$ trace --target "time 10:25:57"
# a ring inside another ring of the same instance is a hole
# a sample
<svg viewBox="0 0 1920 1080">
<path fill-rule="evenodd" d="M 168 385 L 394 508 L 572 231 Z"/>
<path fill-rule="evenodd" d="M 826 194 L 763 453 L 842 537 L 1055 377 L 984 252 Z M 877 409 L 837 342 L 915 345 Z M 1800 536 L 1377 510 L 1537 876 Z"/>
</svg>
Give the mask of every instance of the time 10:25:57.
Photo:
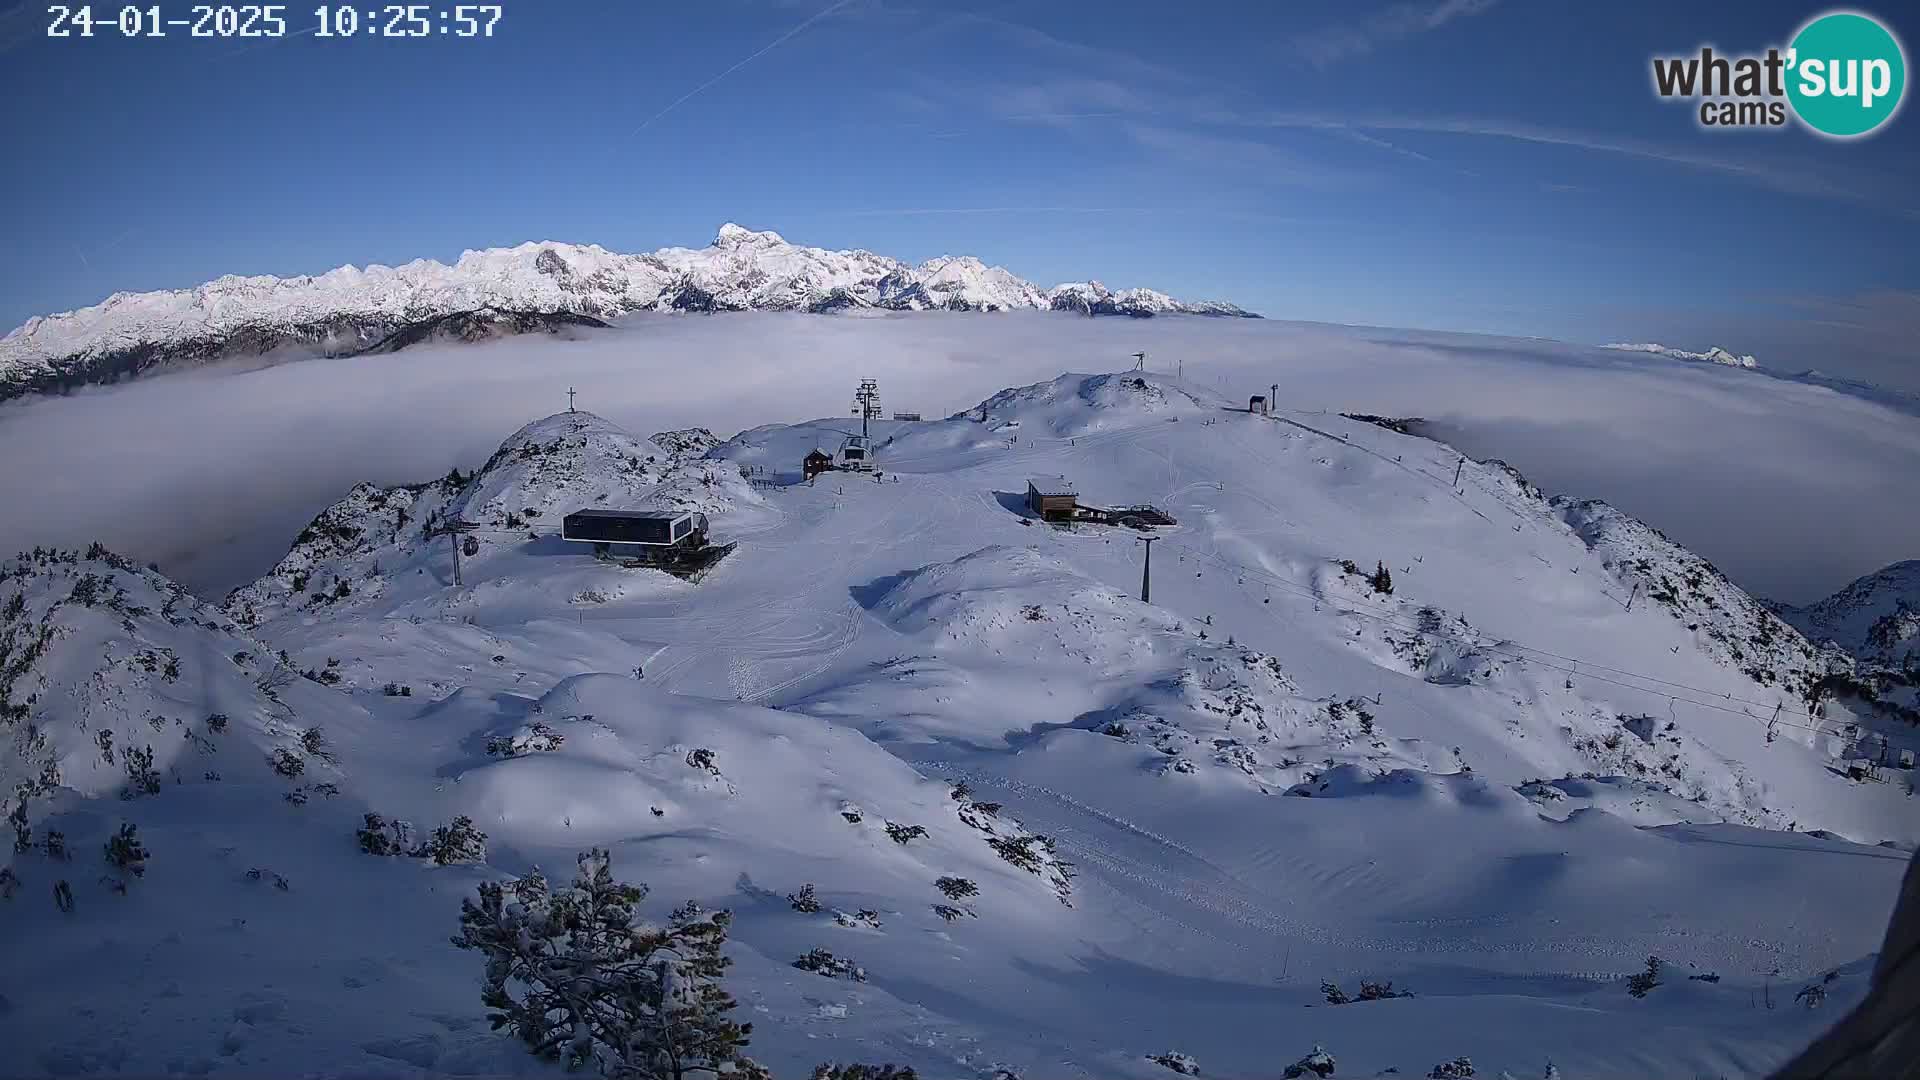
<svg viewBox="0 0 1920 1080">
<path fill-rule="evenodd" d="M 459 5 L 441 11 L 429 4 L 386 5 L 376 10 L 370 8 L 364 12 L 350 5 L 322 6 L 313 11 L 318 23 L 314 32 L 317 37 L 348 37 L 359 35 L 390 37 L 428 37 L 437 32 L 462 37 L 491 37 L 504 9 L 499 5 Z"/>
</svg>

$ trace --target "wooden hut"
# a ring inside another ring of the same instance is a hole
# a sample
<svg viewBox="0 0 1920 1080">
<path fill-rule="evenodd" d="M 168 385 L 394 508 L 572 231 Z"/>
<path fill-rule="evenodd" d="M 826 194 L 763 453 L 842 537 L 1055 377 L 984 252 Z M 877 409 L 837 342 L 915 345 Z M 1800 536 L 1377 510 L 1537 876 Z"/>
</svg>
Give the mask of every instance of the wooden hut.
<svg viewBox="0 0 1920 1080">
<path fill-rule="evenodd" d="M 1077 515 L 1077 493 L 1072 483 L 1065 476 L 1038 476 L 1029 479 L 1026 498 L 1027 508 L 1042 519 L 1049 521 L 1071 521 Z"/>
<path fill-rule="evenodd" d="M 807 454 L 803 461 L 803 477 L 809 481 L 822 472 L 829 471 L 833 468 L 833 460 L 830 455 L 817 448 Z"/>
</svg>

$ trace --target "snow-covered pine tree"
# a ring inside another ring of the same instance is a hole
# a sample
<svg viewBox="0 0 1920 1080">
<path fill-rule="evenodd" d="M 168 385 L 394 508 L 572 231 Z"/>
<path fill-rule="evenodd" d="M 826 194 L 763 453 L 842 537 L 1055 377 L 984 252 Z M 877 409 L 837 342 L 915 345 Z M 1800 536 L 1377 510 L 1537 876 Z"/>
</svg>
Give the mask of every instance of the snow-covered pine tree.
<svg viewBox="0 0 1920 1080">
<path fill-rule="evenodd" d="M 1387 595 L 1393 594 L 1393 583 L 1390 570 L 1380 560 L 1374 574 L 1368 577 L 1368 582 L 1375 592 Z"/>
<path fill-rule="evenodd" d="M 542 1058 L 566 1060 L 570 1068 L 594 1062 L 605 1076 L 623 1080 L 678 1080 L 725 1075 L 731 1080 L 769 1080 L 767 1070 L 741 1054 L 752 1028 L 727 1017 L 737 1004 L 719 982 L 731 961 L 723 953 L 730 912 L 702 913 L 694 905 L 678 910 L 664 929 L 634 922 L 634 906 L 645 896 L 645 887 L 614 881 L 608 852 L 598 849 L 581 854 L 572 886 L 554 891 L 537 868 L 521 879 L 480 885 L 479 900 L 463 900 L 457 947 L 481 951 L 487 958 L 482 994 L 495 1028 L 508 1028 Z"/>
</svg>

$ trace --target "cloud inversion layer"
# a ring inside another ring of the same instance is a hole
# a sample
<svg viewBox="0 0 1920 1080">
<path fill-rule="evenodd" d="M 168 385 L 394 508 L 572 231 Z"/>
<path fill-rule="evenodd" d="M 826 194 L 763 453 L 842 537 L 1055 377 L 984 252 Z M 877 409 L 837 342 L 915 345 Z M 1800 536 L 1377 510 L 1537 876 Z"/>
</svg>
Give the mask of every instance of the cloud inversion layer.
<svg viewBox="0 0 1920 1080">
<path fill-rule="evenodd" d="M 1503 457 L 1550 491 L 1605 499 L 1655 524 L 1761 595 L 1805 603 L 1890 562 L 1919 556 L 1920 510 L 1909 478 L 1920 475 L 1920 420 L 1855 397 L 1758 374 L 1542 341 L 1235 320 L 1089 319 L 1039 313 L 995 316 L 923 314 L 870 318 L 770 314 L 642 317 L 579 342 L 522 338 L 489 344 L 174 375 L 1 409 L 0 550 L 101 541 L 141 561 L 153 560 L 204 595 L 217 595 L 271 567 L 303 524 L 357 482 L 415 482 L 476 465 L 524 421 L 565 408 L 567 386 L 579 388 L 581 405 L 639 433 L 698 424 L 725 436 L 753 426 L 844 414 L 858 378 L 878 378 L 886 406 L 940 416 L 963 410 L 997 390 L 1070 372 L 1122 370 L 1141 349 L 1157 371 L 1183 366 L 1187 378 L 1232 400 L 1279 382 L 1282 408 L 1423 416 L 1470 454 Z"/>
</svg>

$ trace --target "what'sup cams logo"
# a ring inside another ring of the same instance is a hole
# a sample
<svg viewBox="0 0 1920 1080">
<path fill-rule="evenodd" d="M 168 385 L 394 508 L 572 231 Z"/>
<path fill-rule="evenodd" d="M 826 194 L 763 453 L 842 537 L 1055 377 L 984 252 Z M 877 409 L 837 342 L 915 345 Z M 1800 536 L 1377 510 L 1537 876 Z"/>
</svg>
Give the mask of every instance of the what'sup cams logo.
<svg viewBox="0 0 1920 1080">
<path fill-rule="evenodd" d="M 1792 117 L 1821 136 L 1844 139 L 1865 136 L 1883 127 L 1901 107 L 1905 86 L 1905 56 L 1900 42 L 1882 21 L 1853 11 L 1835 11 L 1815 17 L 1797 31 L 1787 49 L 1770 48 L 1762 55 L 1726 56 L 1704 46 L 1697 55 L 1658 57 L 1652 59 L 1653 88 L 1661 99 L 1698 99 L 1697 123 L 1710 128 L 1782 127 Z"/>
</svg>

